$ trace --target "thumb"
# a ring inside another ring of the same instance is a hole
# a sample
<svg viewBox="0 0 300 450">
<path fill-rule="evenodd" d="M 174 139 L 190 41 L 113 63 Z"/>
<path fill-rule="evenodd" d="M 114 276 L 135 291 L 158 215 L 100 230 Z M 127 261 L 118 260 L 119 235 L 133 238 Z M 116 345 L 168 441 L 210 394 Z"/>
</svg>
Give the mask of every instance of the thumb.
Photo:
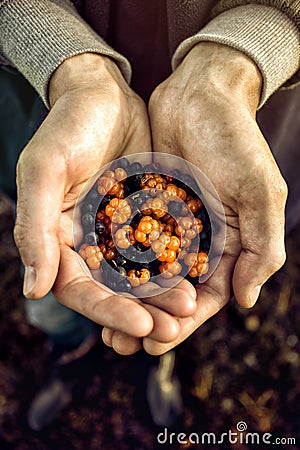
<svg viewBox="0 0 300 450">
<path fill-rule="evenodd" d="M 21 154 L 17 167 L 17 184 L 18 192 L 17 215 L 14 233 L 15 242 L 19 250 L 22 261 L 25 267 L 25 271 L 23 291 L 26 297 L 34 299 L 40 298 L 47 294 L 52 287 L 58 271 L 59 259 L 58 226 L 59 226 L 60 210 L 62 204 L 64 180 L 63 171 L 59 171 L 59 165 L 51 158 L 45 157 L 44 148 L 36 148 L 33 142 Z"/>
<path fill-rule="evenodd" d="M 267 280 L 272 275 L 281 268 L 285 261 L 284 232 L 284 209 L 286 197 L 286 188 L 284 183 L 282 183 L 282 188 L 276 190 L 275 195 L 266 191 L 254 202 L 250 203 L 243 207 L 239 215 L 242 250 L 236 263 L 233 276 L 233 288 L 236 300 L 240 304 L 245 307 L 252 307 L 255 303 L 259 295 L 262 286 Z"/>
</svg>

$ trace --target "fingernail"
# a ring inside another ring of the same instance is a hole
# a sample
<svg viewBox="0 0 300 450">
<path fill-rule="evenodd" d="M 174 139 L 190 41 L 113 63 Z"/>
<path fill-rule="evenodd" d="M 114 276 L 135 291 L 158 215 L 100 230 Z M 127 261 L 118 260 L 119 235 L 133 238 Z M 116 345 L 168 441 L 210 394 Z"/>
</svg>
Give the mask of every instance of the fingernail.
<svg viewBox="0 0 300 450">
<path fill-rule="evenodd" d="M 261 289 L 262 286 L 261 285 L 257 285 L 252 291 L 249 298 L 250 300 L 250 307 L 254 306 L 259 296 Z"/>
<path fill-rule="evenodd" d="M 27 297 L 33 290 L 35 286 L 36 282 L 36 272 L 35 268 L 31 266 L 26 266 L 28 267 L 25 267 L 24 281 L 23 286 L 23 295 Z"/>
</svg>

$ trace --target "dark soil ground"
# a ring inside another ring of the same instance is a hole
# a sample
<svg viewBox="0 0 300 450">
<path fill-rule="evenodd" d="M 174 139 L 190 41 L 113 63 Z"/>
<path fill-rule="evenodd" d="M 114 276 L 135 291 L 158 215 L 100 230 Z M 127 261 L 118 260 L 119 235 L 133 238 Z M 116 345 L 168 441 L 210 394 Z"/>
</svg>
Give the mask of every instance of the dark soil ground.
<svg viewBox="0 0 300 450">
<path fill-rule="evenodd" d="M 272 278 L 264 288 L 257 305 L 252 310 L 243 310 L 232 302 L 220 313 L 205 324 L 177 350 L 177 371 L 181 382 L 184 407 L 183 415 L 173 432 L 194 433 L 201 437 L 201 433 L 214 432 L 219 440 L 222 433 L 234 432 L 239 421 L 247 423 L 247 432 L 258 432 L 261 440 L 264 433 L 271 433 L 270 443 L 277 438 L 285 438 L 275 448 L 300 449 L 300 380 L 299 376 L 300 272 L 300 227 L 287 238 L 288 259 L 283 269 Z M 142 353 L 129 357 L 118 356 L 110 349 L 100 345 L 81 376 L 79 385 L 75 388 L 73 404 L 62 413 L 61 417 L 40 432 L 33 432 L 27 427 L 26 412 L 33 394 L 44 378 L 47 359 L 44 334 L 26 323 L 21 292 L 21 280 L 18 253 L 12 239 L 13 212 L 8 202 L 0 195 L 0 450 L 10 449 L 21 450 L 97 450 L 101 449 L 136 450 L 151 450 L 155 448 L 185 449 L 194 447 L 191 443 L 183 444 L 175 443 L 177 435 L 168 438 L 168 444 L 158 444 L 156 437 L 162 430 L 153 424 L 144 395 L 147 375 L 150 367 L 157 360 Z M 267 447 L 261 442 L 259 446 L 244 444 L 245 432 L 239 435 L 238 443 L 229 443 L 198 446 L 198 448 L 230 449 L 241 450 Z M 296 438 L 297 444 L 286 445 L 289 437 Z"/>
</svg>

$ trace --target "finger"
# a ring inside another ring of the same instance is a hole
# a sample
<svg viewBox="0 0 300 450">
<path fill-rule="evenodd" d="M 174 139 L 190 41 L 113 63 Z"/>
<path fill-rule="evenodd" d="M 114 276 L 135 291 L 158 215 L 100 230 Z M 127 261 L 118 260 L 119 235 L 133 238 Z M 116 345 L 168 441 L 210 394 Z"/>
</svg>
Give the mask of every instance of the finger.
<svg viewBox="0 0 300 450">
<path fill-rule="evenodd" d="M 150 313 L 153 319 L 153 323 L 154 323 L 152 331 L 147 336 L 151 339 L 161 342 L 171 342 L 177 338 L 180 332 L 179 319 L 174 317 L 162 310 L 151 305 L 143 304 L 144 308 Z"/>
<path fill-rule="evenodd" d="M 135 353 L 141 349 L 142 347 L 142 340 L 138 338 L 135 338 L 119 331 L 115 331 L 112 335 L 112 347 L 116 352 L 117 353 L 121 355 L 130 355 Z"/>
<path fill-rule="evenodd" d="M 169 315 L 161 309 L 158 309 L 160 301 L 156 306 L 149 303 L 144 307 L 151 313 L 154 323 L 154 327 L 148 338 L 160 342 L 167 342 L 172 341 L 177 338 L 179 332 L 178 319 Z M 136 352 L 141 348 L 142 344 L 140 340 L 134 340 L 132 337 L 120 332 L 104 329 L 102 335 L 105 343 L 109 346 L 113 347 L 117 353 L 124 354 L 130 354 Z M 176 294 L 172 293 L 170 297 L 176 301 Z M 182 289 L 178 289 L 180 295 L 182 295 L 184 291 Z M 185 279 L 183 285 L 189 284 Z M 148 299 L 150 303 L 154 297 Z M 161 302 L 163 305 L 163 298 Z M 179 295 L 178 299 L 180 299 Z"/>
<path fill-rule="evenodd" d="M 253 186 L 253 193 L 243 202 L 239 212 L 239 218 L 242 250 L 236 264 L 233 276 L 233 288 L 236 300 L 244 307 L 252 307 L 257 300 L 261 287 L 273 273 L 277 271 L 284 263 L 285 259 L 284 236 L 284 209 L 286 197 L 286 189 L 284 184 L 279 181 L 277 185 L 273 178 L 272 183 L 264 187 L 261 182 L 257 187 Z M 258 188 L 260 192 L 255 192 Z"/>
<path fill-rule="evenodd" d="M 109 327 L 104 327 L 102 330 L 102 339 L 105 345 L 109 346 L 107 347 L 112 347 L 112 337 L 114 332 L 115 331 L 108 328 Z"/>
<path fill-rule="evenodd" d="M 58 275 L 54 286 L 53 293 L 60 302 L 66 306 L 76 311 L 97 323 L 112 329 L 121 331 L 135 337 L 140 337 L 148 335 L 153 329 L 153 320 L 151 314 L 142 306 L 137 301 L 114 294 L 113 292 L 103 288 L 100 284 L 92 280 L 80 264 L 79 257 L 73 250 L 66 246 L 61 246 L 61 257 Z"/>
<path fill-rule="evenodd" d="M 118 354 L 125 355 L 130 355 L 135 353 L 142 348 L 142 343 L 141 339 L 133 337 L 119 331 L 115 331 L 108 328 L 104 327 L 102 331 L 102 338 L 104 343 L 108 346 L 113 348 Z"/>
<path fill-rule="evenodd" d="M 172 288 L 165 292 L 161 294 L 143 299 L 143 302 L 161 309 L 176 317 L 189 317 L 195 312 L 196 308 L 196 300 L 197 294 L 195 288 L 188 281 L 183 279 L 176 287 Z"/>
<path fill-rule="evenodd" d="M 146 352 L 152 355 L 160 355 L 168 351 L 181 343 L 203 324 L 207 320 L 219 311 L 229 300 L 231 296 L 231 285 L 230 281 L 234 265 L 236 259 L 228 255 L 223 255 L 219 265 L 209 280 L 199 287 L 197 294 L 197 308 L 192 317 L 184 318 L 179 319 L 180 331 L 178 335 L 172 342 L 164 343 L 159 342 L 150 336 L 145 337 L 143 340 L 143 346 Z"/>
<path fill-rule="evenodd" d="M 65 181 L 64 176 L 64 163 L 53 156 L 43 157 L 43 149 L 34 138 L 21 155 L 17 167 L 17 182 L 18 192 L 17 215 L 14 236 L 25 268 L 24 287 L 24 295 L 33 299 L 41 298 L 48 293 L 54 282 L 57 273 L 59 261 L 59 246 L 57 236 Z"/>
</svg>

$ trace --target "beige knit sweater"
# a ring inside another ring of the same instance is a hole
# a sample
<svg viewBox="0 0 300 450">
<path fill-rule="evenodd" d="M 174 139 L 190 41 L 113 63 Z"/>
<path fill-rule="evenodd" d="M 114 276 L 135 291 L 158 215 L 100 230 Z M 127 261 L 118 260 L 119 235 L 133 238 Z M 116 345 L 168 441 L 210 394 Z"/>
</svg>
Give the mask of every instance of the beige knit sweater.
<svg viewBox="0 0 300 450">
<path fill-rule="evenodd" d="M 200 41 L 213 41 L 231 46 L 245 53 L 255 61 L 263 75 L 263 88 L 260 106 L 281 86 L 292 86 L 298 83 L 300 63 L 300 0 L 200 0 L 113 0 L 79 0 L 72 2 L 68 0 L 2 0 L 0 4 L 0 48 L 3 63 L 14 65 L 35 88 L 47 104 L 47 90 L 50 77 L 59 64 L 70 56 L 85 52 L 93 52 L 110 56 L 115 60 L 128 82 L 135 71 L 147 81 L 147 74 L 153 69 L 152 85 L 168 74 L 168 65 L 174 70 L 193 46 Z M 150 51 L 145 48 L 145 55 L 143 59 L 143 43 L 152 49 L 153 59 L 147 57 Z M 107 43 L 112 42 L 114 49 Z"/>
</svg>

